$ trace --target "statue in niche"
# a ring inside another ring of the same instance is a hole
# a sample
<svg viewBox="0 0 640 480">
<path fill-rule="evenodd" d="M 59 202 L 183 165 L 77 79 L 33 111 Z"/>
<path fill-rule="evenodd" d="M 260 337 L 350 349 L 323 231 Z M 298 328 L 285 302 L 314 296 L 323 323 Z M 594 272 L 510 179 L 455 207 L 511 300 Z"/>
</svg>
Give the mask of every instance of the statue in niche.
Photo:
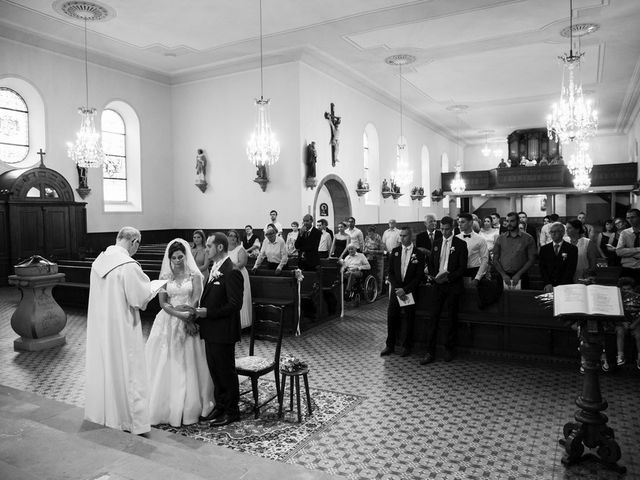
<svg viewBox="0 0 640 480">
<path fill-rule="evenodd" d="M 306 156 L 307 174 L 307 178 L 316 178 L 316 172 L 317 154 L 315 141 L 313 141 L 306 147 Z"/>
<path fill-rule="evenodd" d="M 87 169 L 88 168 L 84 167 L 77 166 L 78 175 L 79 179 L 79 188 L 82 189 L 88 189 Z"/>
<path fill-rule="evenodd" d="M 330 142 L 332 154 L 332 165 L 334 168 L 338 161 L 339 141 L 339 126 L 341 122 L 341 117 L 335 115 L 334 103 L 330 103 L 330 112 L 324 112 L 324 118 L 328 120 L 331 130 L 331 138 Z"/>
<path fill-rule="evenodd" d="M 206 183 L 205 177 L 206 175 L 207 160 L 205 155 L 202 149 L 198 149 L 196 159 L 196 184 L 202 183 Z"/>
</svg>

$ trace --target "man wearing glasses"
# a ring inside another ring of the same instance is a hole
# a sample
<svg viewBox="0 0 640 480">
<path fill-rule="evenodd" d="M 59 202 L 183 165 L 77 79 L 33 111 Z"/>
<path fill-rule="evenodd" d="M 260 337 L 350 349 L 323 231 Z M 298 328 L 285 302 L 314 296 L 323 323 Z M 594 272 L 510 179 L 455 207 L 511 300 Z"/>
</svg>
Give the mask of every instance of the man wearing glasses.
<svg viewBox="0 0 640 480">
<path fill-rule="evenodd" d="M 616 247 L 616 253 L 621 259 L 622 270 L 620 275 L 633 278 L 637 284 L 640 284 L 640 211 L 636 208 L 631 208 L 626 215 L 626 220 L 632 226 L 620 232 L 620 237 Z"/>
<path fill-rule="evenodd" d="M 265 240 L 262 244 L 260 252 L 252 269 L 254 273 L 266 257 L 267 268 L 275 271 L 275 275 L 279 275 L 283 269 L 287 266 L 288 256 L 286 246 L 284 241 L 281 236 L 277 234 L 276 228 L 270 223 L 265 232 Z"/>
</svg>

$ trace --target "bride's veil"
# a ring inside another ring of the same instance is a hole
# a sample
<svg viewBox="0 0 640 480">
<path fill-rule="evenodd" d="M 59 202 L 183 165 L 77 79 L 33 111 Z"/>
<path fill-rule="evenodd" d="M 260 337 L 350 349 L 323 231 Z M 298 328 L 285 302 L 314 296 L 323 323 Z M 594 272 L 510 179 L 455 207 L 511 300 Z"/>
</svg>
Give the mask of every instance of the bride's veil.
<svg viewBox="0 0 640 480">
<path fill-rule="evenodd" d="M 163 259 L 159 277 L 161 279 L 173 279 L 173 273 L 171 269 L 170 260 L 168 254 L 170 246 L 175 242 L 177 242 L 183 245 L 185 249 L 185 270 L 190 273 L 193 279 L 195 287 L 197 281 L 202 287 L 203 281 L 203 276 L 198 267 L 191 251 L 190 245 L 184 240 L 180 238 L 177 238 L 170 241 L 167 245 Z"/>
</svg>

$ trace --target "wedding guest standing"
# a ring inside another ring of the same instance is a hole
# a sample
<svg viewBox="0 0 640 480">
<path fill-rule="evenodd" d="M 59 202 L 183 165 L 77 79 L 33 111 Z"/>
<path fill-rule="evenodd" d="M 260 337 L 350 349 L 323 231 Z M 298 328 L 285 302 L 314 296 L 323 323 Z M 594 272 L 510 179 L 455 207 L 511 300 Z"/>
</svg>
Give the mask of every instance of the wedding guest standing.
<svg viewBox="0 0 640 480">
<path fill-rule="evenodd" d="M 320 258 L 318 248 L 321 237 L 321 232 L 313 226 L 313 218 L 309 213 L 303 217 L 303 224 L 295 244 L 296 249 L 299 251 L 299 260 L 298 265 L 301 270 L 314 270 L 320 263 Z"/>
<path fill-rule="evenodd" d="M 337 231 L 334 237 L 330 253 L 330 257 L 335 257 L 339 258 L 343 256 L 344 253 L 346 253 L 346 247 L 350 239 L 350 237 L 345 233 L 346 225 L 344 222 L 340 222 L 338 225 Z"/>
<path fill-rule="evenodd" d="M 552 292 L 555 286 L 573 283 L 578 260 L 578 248 L 570 243 L 562 240 L 566 228 L 559 222 L 555 222 L 551 226 L 549 231 L 552 241 L 544 245 L 540 249 L 539 262 L 540 271 L 544 285 L 544 292 Z"/>
<path fill-rule="evenodd" d="M 251 290 L 248 272 L 246 268 L 248 256 L 243 246 L 240 241 L 238 233 L 234 230 L 230 230 L 227 235 L 228 241 L 228 256 L 235 266 L 241 272 L 243 279 L 243 302 L 240 314 L 242 328 L 246 328 L 252 325 L 252 301 Z"/>
<path fill-rule="evenodd" d="M 418 285 L 424 274 L 424 255 L 413 245 L 412 240 L 413 233 L 410 227 L 401 227 L 400 237 L 401 245 L 392 250 L 389 259 L 389 268 L 388 279 L 391 291 L 387 313 L 387 335 L 385 347 L 379 355 L 384 356 L 394 353 L 397 340 L 401 346 L 400 356 L 409 356 L 413 341 L 413 326 L 416 308 L 415 299 Z M 414 303 L 401 307 L 399 301 L 407 301 L 410 293 L 414 298 Z"/>
<path fill-rule="evenodd" d="M 191 248 L 191 252 L 200 271 L 203 276 L 208 275 L 209 260 L 206 253 L 206 249 L 205 242 L 206 238 L 204 232 L 201 230 L 195 230 L 193 234 L 193 247 Z"/>
<path fill-rule="evenodd" d="M 149 279 L 140 266 L 132 257 L 136 252 L 141 240 L 141 233 L 133 227 L 123 227 L 118 233 L 115 245 L 110 246 L 96 258 L 91 267 L 89 298 L 87 320 L 85 410 L 85 420 L 136 434 L 142 434 L 150 431 L 148 384 L 144 342 L 139 313 L 154 296 Z"/>
</svg>

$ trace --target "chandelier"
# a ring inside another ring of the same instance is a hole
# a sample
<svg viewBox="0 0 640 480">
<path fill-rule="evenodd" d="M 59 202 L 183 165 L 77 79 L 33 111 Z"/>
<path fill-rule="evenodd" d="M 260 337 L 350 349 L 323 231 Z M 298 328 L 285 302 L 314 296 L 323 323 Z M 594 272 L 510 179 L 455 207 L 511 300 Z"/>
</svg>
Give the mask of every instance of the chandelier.
<svg viewBox="0 0 640 480">
<path fill-rule="evenodd" d="M 402 66 L 415 62 L 416 57 L 408 54 L 400 54 L 387 57 L 385 61 L 387 64 L 399 67 L 399 80 L 400 134 L 396 148 L 396 170 L 391 171 L 391 178 L 400 186 L 408 186 L 413 182 L 414 172 L 410 168 L 408 160 L 408 153 L 406 147 L 406 140 L 403 133 L 403 109 L 402 86 L 403 81 L 402 72 Z"/>
<path fill-rule="evenodd" d="M 254 130 L 247 145 L 246 152 L 249 159 L 254 165 L 259 166 L 271 165 L 275 163 L 279 160 L 280 150 L 280 146 L 276 138 L 271 129 L 269 111 L 269 105 L 270 99 L 264 99 L 263 94 L 263 44 L 262 21 L 262 0 L 260 0 L 260 86 L 261 92 L 260 99 L 255 99 L 256 113 L 256 122 Z"/>
<path fill-rule="evenodd" d="M 571 142 L 575 140 L 581 141 L 595 134 L 597 127 L 597 112 L 593 109 L 590 101 L 585 99 L 583 95 L 582 86 L 579 76 L 581 58 L 585 54 L 577 52 L 574 56 L 573 47 L 572 0 L 570 0 L 570 53 L 558 57 L 563 63 L 563 70 L 560 101 L 552 106 L 552 112 L 547 118 L 548 137 L 553 140 L 558 140 L 562 143 Z"/>
<path fill-rule="evenodd" d="M 452 193 L 459 195 L 463 193 L 466 189 L 466 185 L 461 175 L 461 167 L 459 157 L 459 141 L 460 137 L 459 133 L 460 127 L 460 120 L 458 116 L 456 116 L 457 128 L 456 154 L 458 161 L 456 162 L 455 173 L 450 185 Z"/>
<path fill-rule="evenodd" d="M 590 174 L 593 167 L 593 163 L 589 154 L 589 144 L 583 141 L 576 146 L 574 152 L 570 154 L 567 164 L 567 168 L 573 176 L 574 187 L 578 190 L 585 190 L 589 188 L 591 184 Z"/>
<path fill-rule="evenodd" d="M 75 143 L 67 143 L 68 155 L 76 164 L 79 168 L 97 168 L 103 165 L 105 161 L 105 155 L 103 150 L 99 132 L 95 129 L 95 119 L 96 109 L 89 106 L 88 68 L 87 43 L 87 19 L 92 17 L 84 17 L 84 40 L 85 62 L 85 86 L 86 102 L 84 107 L 79 107 L 78 111 L 82 118 L 80 129 L 77 133 Z"/>
</svg>

